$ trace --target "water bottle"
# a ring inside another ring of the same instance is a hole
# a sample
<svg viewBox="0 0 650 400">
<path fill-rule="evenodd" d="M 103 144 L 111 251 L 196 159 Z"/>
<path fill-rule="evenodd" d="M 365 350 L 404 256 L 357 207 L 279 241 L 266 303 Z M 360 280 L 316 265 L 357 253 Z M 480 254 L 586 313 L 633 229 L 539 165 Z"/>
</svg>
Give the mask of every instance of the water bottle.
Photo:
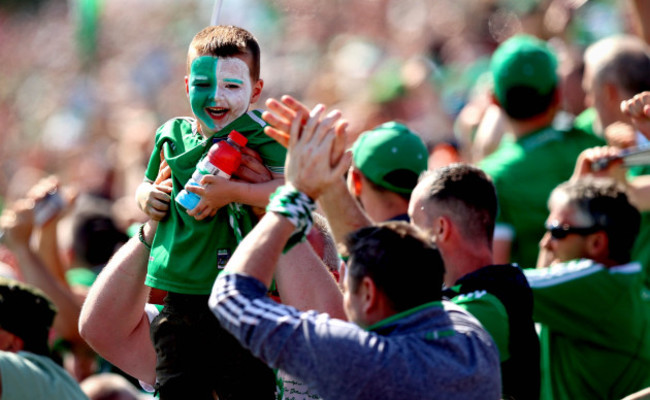
<svg viewBox="0 0 650 400">
<path fill-rule="evenodd" d="M 248 139 L 236 131 L 232 130 L 226 139 L 213 144 L 208 153 L 198 164 L 192 176 L 187 184 L 191 185 L 200 186 L 200 181 L 204 175 L 210 174 L 229 179 L 234 172 L 238 169 L 241 161 L 241 147 L 245 146 Z M 201 198 L 197 194 L 189 192 L 184 189 L 176 196 L 176 201 L 187 210 L 193 210 L 198 204 Z"/>
</svg>

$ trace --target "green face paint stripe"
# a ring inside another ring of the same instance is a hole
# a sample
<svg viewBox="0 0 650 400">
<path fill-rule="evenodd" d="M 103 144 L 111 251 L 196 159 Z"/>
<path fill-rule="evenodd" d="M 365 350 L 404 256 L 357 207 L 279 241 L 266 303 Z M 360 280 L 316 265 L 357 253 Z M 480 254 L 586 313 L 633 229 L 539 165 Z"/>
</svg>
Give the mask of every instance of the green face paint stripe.
<svg viewBox="0 0 650 400">
<path fill-rule="evenodd" d="M 227 78 L 223 80 L 225 81 L 224 82 L 232 83 L 236 83 L 242 85 L 243 85 L 244 82 L 243 81 L 238 79 L 233 79 Z"/>
<path fill-rule="evenodd" d="M 217 94 L 217 78 L 215 73 L 218 68 L 218 59 L 210 56 L 199 56 L 192 62 L 190 76 L 190 105 L 195 116 L 204 123 L 207 128 L 211 130 L 215 130 L 215 123 L 204 108 L 214 106 L 214 102 Z"/>
</svg>

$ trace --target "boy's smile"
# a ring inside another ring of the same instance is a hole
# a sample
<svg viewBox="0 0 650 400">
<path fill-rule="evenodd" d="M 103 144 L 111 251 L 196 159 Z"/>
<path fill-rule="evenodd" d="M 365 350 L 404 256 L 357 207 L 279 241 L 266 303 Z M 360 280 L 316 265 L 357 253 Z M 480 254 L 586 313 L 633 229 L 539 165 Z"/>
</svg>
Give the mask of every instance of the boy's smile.
<svg viewBox="0 0 650 400">
<path fill-rule="evenodd" d="M 192 62 L 189 76 L 187 80 L 189 98 L 193 113 L 198 118 L 200 130 L 204 137 L 208 137 L 219 131 L 245 113 L 248 109 L 252 93 L 251 79 L 248 65 L 241 58 L 230 57 L 199 56 Z"/>
</svg>

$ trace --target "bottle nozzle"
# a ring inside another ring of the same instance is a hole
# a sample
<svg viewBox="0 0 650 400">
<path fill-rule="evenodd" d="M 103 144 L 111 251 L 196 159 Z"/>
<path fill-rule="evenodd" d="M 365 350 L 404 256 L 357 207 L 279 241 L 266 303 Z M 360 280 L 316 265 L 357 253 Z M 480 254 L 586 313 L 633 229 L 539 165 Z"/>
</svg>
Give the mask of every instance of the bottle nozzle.
<svg viewBox="0 0 650 400">
<path fill-rule="evenodd" d="M 244 136 L 235 130 L 232 130 L 228 136 L 231 139 L 240 146 L 242 147 L 246 146 L 248 139 Z"/>
</svg>

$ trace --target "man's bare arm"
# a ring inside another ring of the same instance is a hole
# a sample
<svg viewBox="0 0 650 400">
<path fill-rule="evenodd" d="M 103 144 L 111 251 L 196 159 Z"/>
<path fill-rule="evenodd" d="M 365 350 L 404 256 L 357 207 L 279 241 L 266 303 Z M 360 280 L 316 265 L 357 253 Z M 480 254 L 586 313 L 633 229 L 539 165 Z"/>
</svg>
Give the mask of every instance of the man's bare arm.
<svg viewBox="0 0 650 400">
<path fill-rule="evenodd" d="M 79 330 L 83 338 L 103 357 L 127 373 L 149 384 L 155 383 L 155 367 L 156 357 L 149 333 L 149 322 L 144 310 L 150 291 L 144 284 L 149 254 L 149 249 L 135 236 L 119 249 L 104 268 L 91 288 L 82 308 L 79 323 Z M 144 230 L 144 239 L 148 244 L 152 242 L 156 225 L 149 221 Z"/>
</svg>

